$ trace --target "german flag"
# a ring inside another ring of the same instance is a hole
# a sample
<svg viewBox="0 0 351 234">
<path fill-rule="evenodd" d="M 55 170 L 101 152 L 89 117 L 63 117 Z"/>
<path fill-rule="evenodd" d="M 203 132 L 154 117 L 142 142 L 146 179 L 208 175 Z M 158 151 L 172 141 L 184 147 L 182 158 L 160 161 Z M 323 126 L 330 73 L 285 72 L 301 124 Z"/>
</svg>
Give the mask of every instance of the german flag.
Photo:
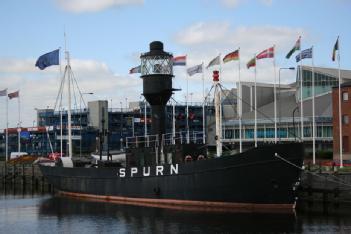
<svg viewBox="0 0 351 234">
<path fill-rule="evenodd" d="M 239 50 L 235 50 L 235 51 L 228 54 L 223 58 L 223 62 L 225 63 L 231 61 L 240 59 L 239 58 Z"/>
</svg>

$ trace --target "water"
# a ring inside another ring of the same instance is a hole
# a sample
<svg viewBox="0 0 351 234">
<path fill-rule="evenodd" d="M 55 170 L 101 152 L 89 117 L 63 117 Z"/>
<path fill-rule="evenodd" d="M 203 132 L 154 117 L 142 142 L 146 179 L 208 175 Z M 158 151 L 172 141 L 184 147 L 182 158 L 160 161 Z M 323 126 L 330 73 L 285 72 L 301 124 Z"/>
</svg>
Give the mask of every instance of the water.
<svg viewBox="0 0 351 234">
<path fill-rule="evenodd" d="M 0 233 L 80 233 L 84 234 L 93 233 L 351 233 L 351 208 L 327 209 L 314 205 L 312 211 L 307 212 L 305 206 L 301 205 L 301 209 L 295 214 L 277 214 L 229 213 L 218 213 L 187 211 L 107 203 L 73 199 L 40 192 L 17 190 L 7 188 L 5 192 L 3 187 L 0 191 Z"/>
</svg>

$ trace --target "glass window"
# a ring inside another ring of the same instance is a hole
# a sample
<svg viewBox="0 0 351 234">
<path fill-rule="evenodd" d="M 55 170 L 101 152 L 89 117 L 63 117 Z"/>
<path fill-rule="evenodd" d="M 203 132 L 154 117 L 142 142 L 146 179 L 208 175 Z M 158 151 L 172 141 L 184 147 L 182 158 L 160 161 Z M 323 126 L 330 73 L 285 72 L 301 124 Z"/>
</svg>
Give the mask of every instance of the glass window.
<svg viewBox="0 0 351 234">
<path fill-rule="evenodd" d="M 298 137 L 299 135 L 299 128 L 297 127 L 295 127 L 295 130 L 293 127 L 289 127 L 288 130 L 288 137 L 291 138 Z"/>
<path fill-rule="evenodd" d="M 332 137 L 332 126 L 323 126 L 323 136 L 326 137 Z"/>
<path fill-rule="evenodd" d="M 253 139 L 254 137 L 254 129 L 245 129 L 245 138 L 248 139 Z"/>
<path fill-rule="evenodd" d="M 343 101 L 348 101 L 348 92 L 343 92 L 342 95 Z"/>
<path fill-rule="evenodd" d="M 349 123 L 349 119 L 348 115 L 343 115 L 342 118 L 342 123 L 344 124 L 348 124 Z"/>
<path fill-rule="evenodd" d="M 235 129 L 234 132 L 235 135 L 234 136 L 235 139 L 239 139 L 240 138 L 239 135 L 239 129 Z"/>
<path fill-rule="evenodd" d="M 317 126 L 317 130 L 316 128 L 317 132 L 317 137 L 322 137 L 322 126 Z"/>
<path fill-rule="evenodd" d="M 263 129 L 259 128 L 261 129 L 257 129 L 257 138 L 264 138 L 264 129 Z"/>
<path fill-rule="evenodd" d="M 311 137 L 312 136 L 311 131 L 312 133 L 311 129 L 312 131 L 311 127 L 304 127 L 304 137 Z"/>
<path fill-rule="evenodd" d="M 227 130 L 226 128 L 225 133 L 225 139 L 232 139 L 233 137 L 233 131 L 234 133 L 233 129 Z"/>
<path fill-rule="evenodd" d="M 285 128 L 278 128 L 278 137 L 285 138 L 287 137 L 287 129 Z"/>
<path fill-rule="evenodd" d="M 274 134 L 275 132 L 274 128 L 266 128 L 266 136 L 264 137 L 269 138 L 274 138 Z"/>
</svg>

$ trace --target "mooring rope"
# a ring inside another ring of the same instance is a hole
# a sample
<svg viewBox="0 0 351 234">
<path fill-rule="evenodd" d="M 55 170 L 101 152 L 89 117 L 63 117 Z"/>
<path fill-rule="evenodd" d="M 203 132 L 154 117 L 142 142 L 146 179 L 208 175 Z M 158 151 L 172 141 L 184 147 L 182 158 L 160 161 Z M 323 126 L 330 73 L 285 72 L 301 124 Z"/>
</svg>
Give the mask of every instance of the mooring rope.
<svg viewBox="0 0 351 234">
<path fill-rule="evenodd" d="M 274 156 L 279 159 L 307 173 L 323 179 L 325 179 L 331 182 L 337 183 L 338 184 L 343 185 L 347 187 L 350 187 L 350 191 L 351 189 L 351 184 L 347 183 L 343 180 L 333 175 L 326 174 L 328 177 L 322 176 L 318 174 L 304 169 L 304 168 L 297 165 L 282 157 L 277 153 L 275 153 Z M 329 179 L 328 176 L 329 177 L 334 177 L 334 179 Z"/>
</svg>

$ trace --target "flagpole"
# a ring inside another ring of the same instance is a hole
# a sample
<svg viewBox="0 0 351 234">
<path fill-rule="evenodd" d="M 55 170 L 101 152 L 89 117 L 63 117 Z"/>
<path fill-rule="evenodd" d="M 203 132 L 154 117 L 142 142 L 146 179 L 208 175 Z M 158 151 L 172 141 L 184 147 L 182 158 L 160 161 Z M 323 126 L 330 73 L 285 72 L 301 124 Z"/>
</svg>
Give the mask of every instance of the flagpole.
<svg viewBox="0 0 351 234">
<path fill-rule="evenodd" d="M 254 70 L 255 74 L 254 87 L 255 100 L 254 107 L 255 111 L 254 109 L 254 135 L 255 147 L 257 147 L 257 84 L 256 79 L 257 74 L 256 65 L 257 67 L 256 62 L 256 54 L 254 54 L 255 64 L 255 72 Z"/>
<path fill-rule="evenodd" d="M 202 72 L 202 84 L 203 100 L 202 107 L 203 127 L 203 144 L 207 143 L 206 142 L 205 135 L 205 90 L 204 85 L 205 87 L 204 83 L 205 85 L 204 78 L 204 65 L 203 61 L 201 66 Z"/>
<path fill-rule="evenodd" d="M 220 95 L 220 99 L 219 108 L 220 112 L 219 112 L 221 127 L 220 125 L 221 132 L 220 130 L 221 138 L 222 140 L 222 135 L 224 139 L 225 138 L 225 134 L 222 133 L 225 132 L 225 124 L 224 126 L 225 121 L 223 121 L 222 105 L 221 90 L 222 89 L 219 89 Z M 221 54 L 220 52 L 218 56 L 219 60 L 219 72 L 221 78 L 222 76 L 222 65 Z M 220 86 L 220 83 L 219 84 Z"/>
<path fill-rule="evenodd" d="M 5 161 L 9 160 L 8 159 L 8 96 L 6 91 L 6 141 L 5 139 L 6 143 L 6 159 Z"/>
<path fill-rule="evenodd" d="M 276 71 L 275 54 L 275 45 L 273 45 L 273 59 L 274 75 L 274 118 L 275 134 L 275 138 L 274 140 L 276 145 L 277 141 L 277 105 L 276 88 Z"/>
<path fill-rule="evenodd" d="M 186 101 L 186 124 L 187 134 L 186 141 L 187 139 L 187 144 L 191 143 L 190 142 L 190 138 L 189 140 L 190 135 L 189 130 L 189 114 L 188 99 L 189 93 L 188 91 L 189 87 L 188 83 L 189 77 L 188 72 L 186 76 L 187 80 L 187 86 Z"/>
<path fill-rule="evenodd" d="M 303 74 L 302 63 L 302 59 L 300 58 L 300 112 L 301 130 L 301 137 L 302 143 L 304 140 L 304 128 L 303 111 Z M 301 58 L 301 51 L 302 53 L 301 46 L 301 39 L 300 42 L 300 56 Z"/>
<path fill-rule="evenodd" d="M 313 151 L 313 164 L 317 163 L 316 162 L 315 147 L 315 83 L 314 70 L 313 49 L 313 45 L 312 48 L 312 116 L 313 114 L 312 119 L 313 119 L 312 126 L 313 127 L 312 131 L 313 137 L 312 135 Z"/>
<path fill-rule="evenodd" d="M 339 104 L 338 108 L 339 116 L 339 144 L 340 164 L 340 168 L 343 168 L 343 153 L 342 149 L 343 145 L 342 132 L 342 127 L 341 110 L 341 79 L 340 62 L 340 50 L 339 35 L 337 40 L 338 46 L 338 58 L 337 56 L 338 64 L 338 85 L 338 96 Z"/>
<path fill-rule="evenodd" d="M 21 143 L 20 139 L 21 125 L 20 110 L 20 96 L 18 93 L 18 130 L 17 128 L 18 134 L 18 153 L 22 152 L 21 151 Z"/>
<path fill-rule="evenodd" d="M 240 46 L 238 49 L 239 56 L 238 57 L 238 70 L 239 86 L 237 90 L 238 90 L 238 95 L 239 99 L 237 105 L 238 103 L 238 108 L 239 126 L 239 152 L 242 153 L 242 102 L 241 85 L 240 68 Z"/>
</svg>

